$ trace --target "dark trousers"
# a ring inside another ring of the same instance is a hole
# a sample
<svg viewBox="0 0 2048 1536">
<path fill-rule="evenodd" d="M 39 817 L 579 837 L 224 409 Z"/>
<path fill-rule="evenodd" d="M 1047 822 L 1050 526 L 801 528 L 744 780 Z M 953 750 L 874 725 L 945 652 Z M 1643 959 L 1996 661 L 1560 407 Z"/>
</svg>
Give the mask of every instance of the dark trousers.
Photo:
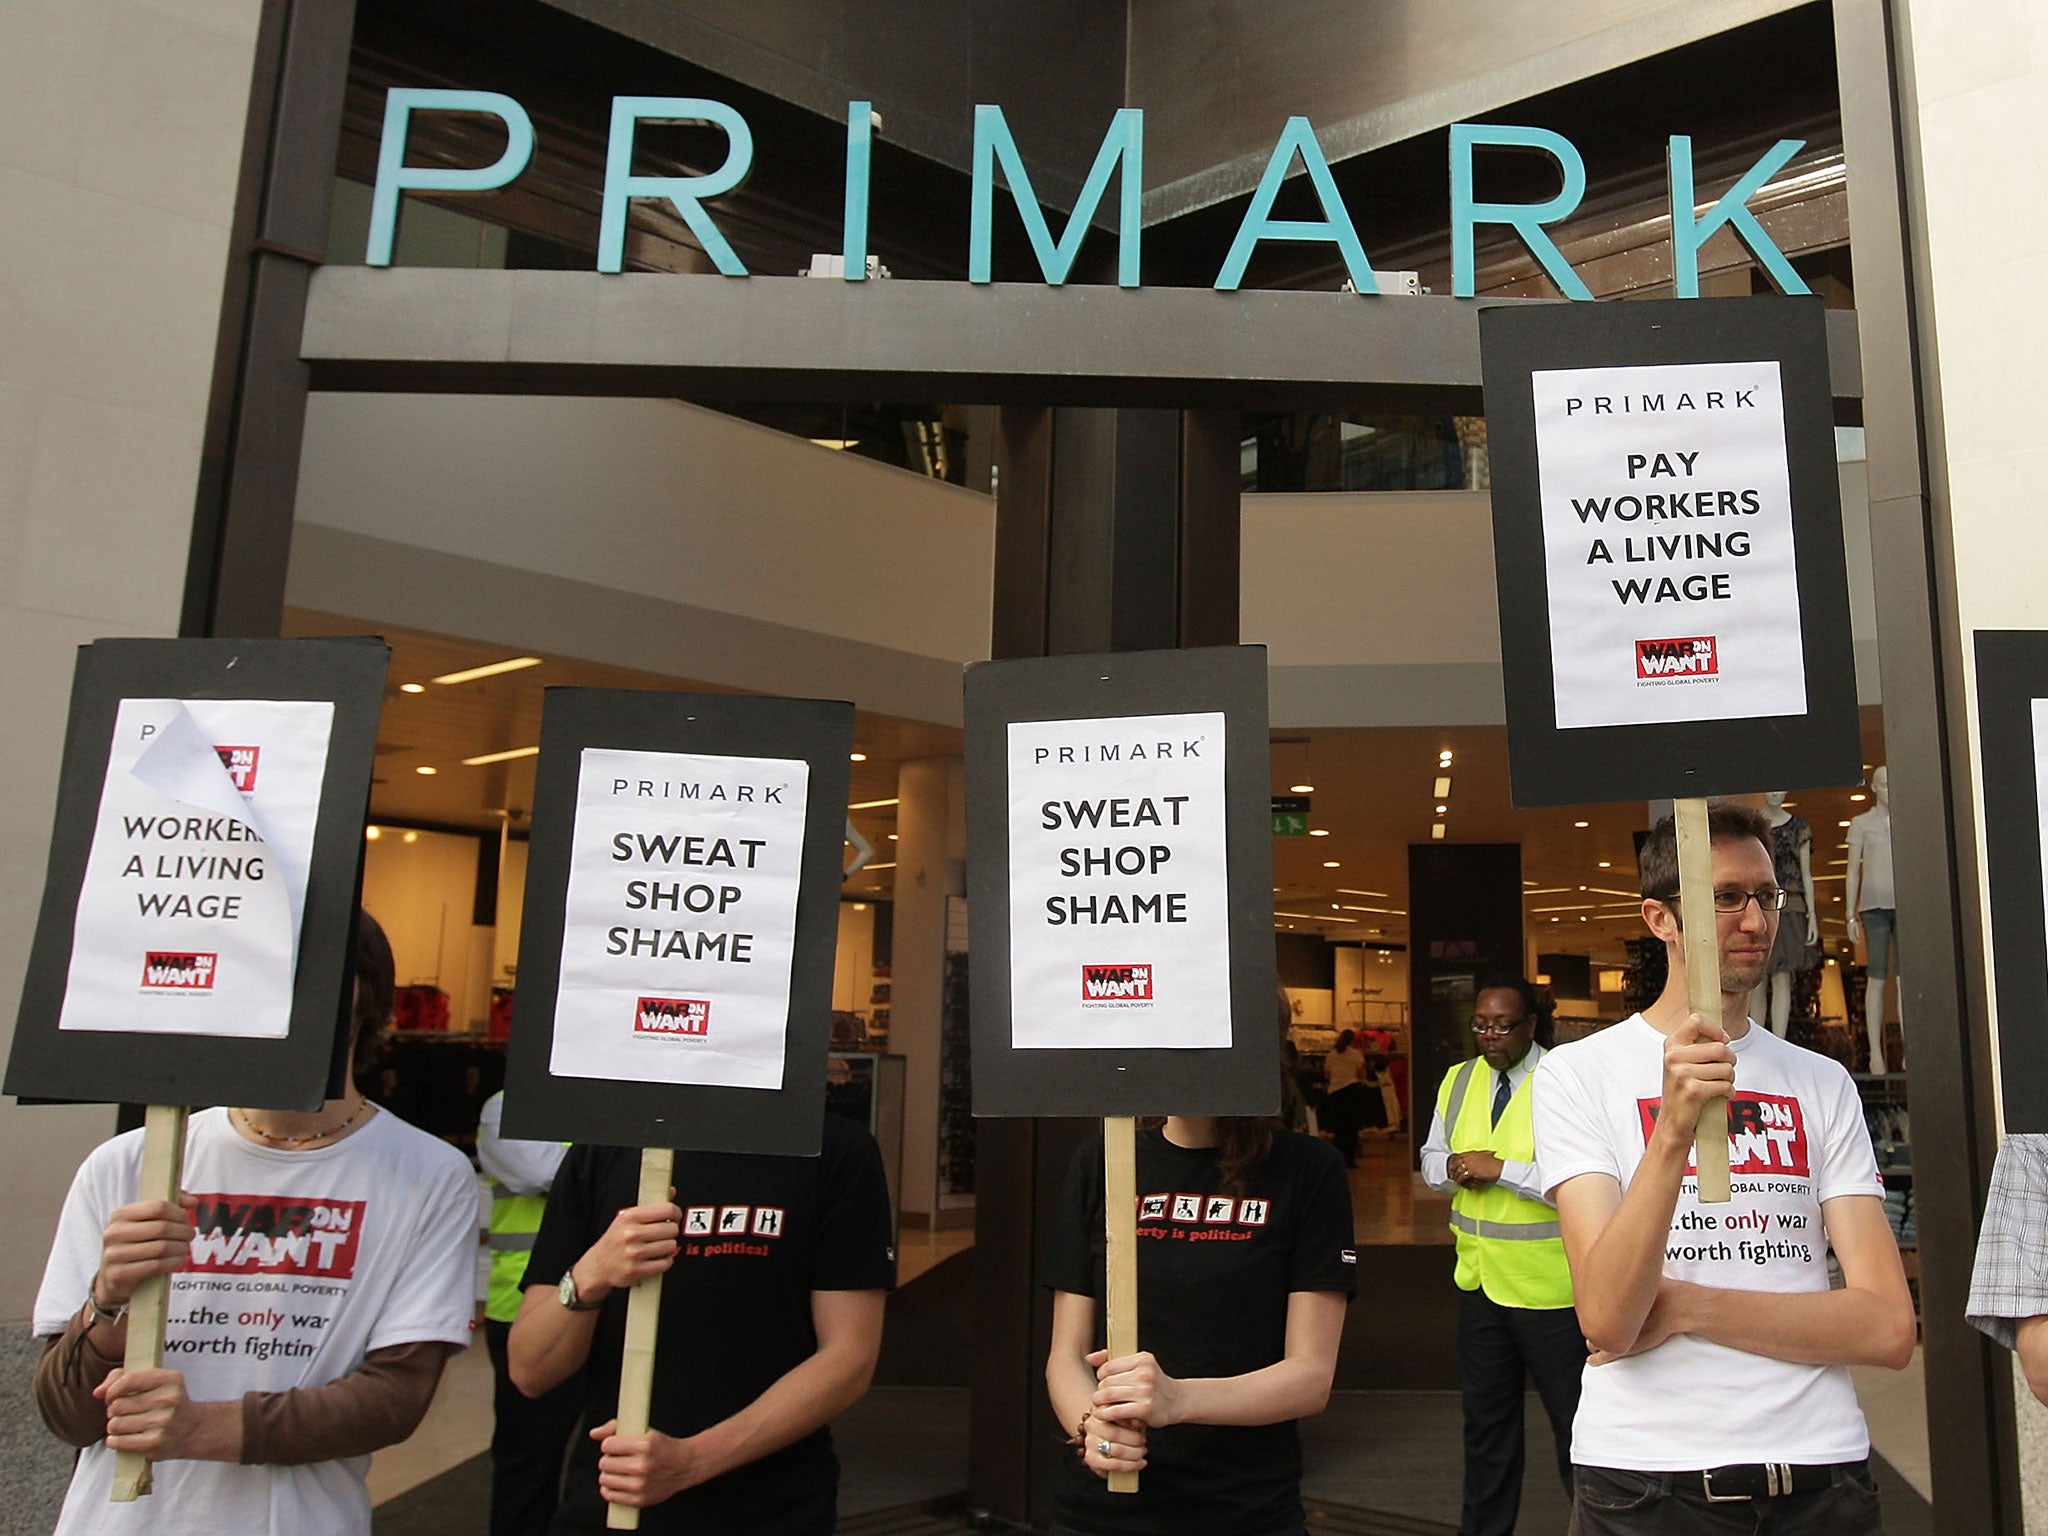
<svg viewBox="0 0 2048 1536">
<path fill-rule="evenodd" d="M 1589 1466 L 1577 1467 L 1577 1496 L 1570 1528 L 1571 1536 L 1762 1536 L 1883 1536 L 1876 1483 L 1864 1462 L 1835 1468 L 1832 1486 L 1806 1493 L 1714 1503 L 1707 1501 L 1698 1475 L 1637 1472 Z"/>
<path fill-rule="evenodd" d="M 1525 1379 L 1532 1380 L 1550 1418 L 1557 1445 L 1557 1469 L 1568 1499 L 1572 1493 L 1571 1435 L 1587 1352 L 1573 1309 L 1538 1310 L 1504 1307 L 1476 1290 L 1460 1293 L 1458 1347 L 1464 1419 L 1464 1470 L 1461 1536 L 1511 1536 L 1519 1511 L 1525 1459 L 1524 1416 Z"/>
<path fill-rule="evenodd" d="M 511 1324 L 486 1319 L 485 1335 L 494 1375 L 494 1425 L 491 1443 L 492 1474 L 489 1536 L 545 1536 L 557 1504 L 566 1452 L 579 1424 L 584 1400 L 584 1380 L 581 1372 L 538 1399 L 526 1398 L 510 1381 L 507 1359 L 507 1341 Z"/>
</svg>

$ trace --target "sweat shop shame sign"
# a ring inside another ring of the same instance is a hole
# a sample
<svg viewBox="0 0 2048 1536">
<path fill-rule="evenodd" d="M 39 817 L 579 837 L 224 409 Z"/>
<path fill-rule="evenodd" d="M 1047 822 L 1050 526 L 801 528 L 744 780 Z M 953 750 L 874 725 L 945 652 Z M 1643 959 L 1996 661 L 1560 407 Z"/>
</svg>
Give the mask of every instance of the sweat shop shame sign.
<svg viewBox="0 0 2048 1536">
<path fill-rule="evenodd" d="M 1018 1049 L 1218 1048 L 1231 1045 L 1229 942 L 1225 840 L 1225 733 L 1221 712 L 1014 722 L 1008 728 L 1012 1045 Z"/>
<path fill-rule="evenodd" d="M 807 761 L 587 747 L 581 753 L 549 1071 L 564 1076 L 776 1090 L 781 1088 L 809 781 Z"/>
<path fill-rule="evenodd" d="M 281 1039 L 289 1032 L 299 938 L 335 705 L 322 700 L 126 698 L 119 706 L 79 901 L 59 1029 Z"/>
<path fill-rule="evenodd" d="M 1556 719 L 1559 729 L 1689 720 L 1804 714 L 1807 704 L 1779 365 L 1765 361 L 1538 371 L 1533 379 Z"/>
</svg>

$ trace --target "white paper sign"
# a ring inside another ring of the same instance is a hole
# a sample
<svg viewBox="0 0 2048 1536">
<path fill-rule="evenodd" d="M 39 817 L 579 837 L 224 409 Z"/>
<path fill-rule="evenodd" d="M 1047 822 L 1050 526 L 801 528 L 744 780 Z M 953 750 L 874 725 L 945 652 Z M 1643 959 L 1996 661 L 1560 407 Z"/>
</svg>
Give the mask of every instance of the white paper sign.
<svg viewBox="0 0 2048 1536">
<path fill-rule="evenodd" d="M 60 1028 L 275 1039 L 288 1035 L 300 928 L 334 706 L 321 701 L 123 699 L 120 703 L 92 842 L 80 895 Z"/>
<path fill-rule="evenodd" d="M 550 1071 L 562 1076 L 768 1089 L 781 1088 L 808 784 L 808 763 L 794 760 L 584 748 L 581 758 Z"/>
<path fill-rule="evenodd" d="M 1779 368 L 1774 361 L 1538 371 L 1533 378 L 1557 726 L 1574 728 L 1805 714 L 1806 695 Z"/>
<path fill-rule="evenodd" d="M 1012 1043 L 1015 1048 L 1227 1048 L 1231 1042 L 1223 713 L 1209 713 L 1013 723 L 1008 727 Z"/>
</svg>

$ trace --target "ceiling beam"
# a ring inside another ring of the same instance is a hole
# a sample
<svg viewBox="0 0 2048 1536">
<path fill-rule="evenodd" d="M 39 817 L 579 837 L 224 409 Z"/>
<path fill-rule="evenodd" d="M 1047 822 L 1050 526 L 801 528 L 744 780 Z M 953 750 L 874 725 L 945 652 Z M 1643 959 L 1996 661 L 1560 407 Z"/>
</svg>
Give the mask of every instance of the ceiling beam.
<svg viewBox="0 0 2048 1536">
<path fill-rule="evenodd" d="M 316 390 L 631 396 L 723 400 L 873 401 L 1293 410 L 1385 410 L 1480 414 L 1477 314 L 1486 301 L 1294 291 L 895 281 L 852 283 L 825 279 L 325 266 L 313 275 L 301 348 Z M 1839 415 L 1853 416 L 1861 385 L 1853 313 L 1829 314 L 1831 368 Z"/>
</svg>

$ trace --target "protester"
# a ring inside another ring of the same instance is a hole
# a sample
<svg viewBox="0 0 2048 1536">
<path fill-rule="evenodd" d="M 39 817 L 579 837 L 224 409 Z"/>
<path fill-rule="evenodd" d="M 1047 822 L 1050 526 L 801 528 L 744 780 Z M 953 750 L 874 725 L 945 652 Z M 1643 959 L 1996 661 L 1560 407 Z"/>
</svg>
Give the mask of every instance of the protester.
<svg viewBox="0 0 2048 1536">
<path fill-rule="evenodd" d="M 2008 1134 L 1999 1146 L 1980 1231 L 1967 1310 L 1968 1321 L 2016 1355 L 2033 1396 L 2048 1404 L 2048 1134 Z"/>
<path fill-rule="evenodd" d="M 491 1262 L 484 1328 L 493 1374 L 493 1425 L 490 1453 L 492 1467 L 489 1536 L 546 1536 L 558 1499 L 565 1455 L 583 1409 L 583 1387 L 579 1374 L 537 1398 L 528 1398 L 511 1383 L 508 1358 L 509 1334 L 521 1304 L 527 1263 L 545 1207 L 545 1198 L 568 1149 L 564 1143 L 505 1138 L 501 1130 L 504 1096 L 500 1091 L 483 1104 L 477 1134 L 477 1159 L 491 1186 L 492 1200 L 488 1240 Z"/>
<path fill-rule="evenodd" d="M 637 1205 L 639 1152 L 631 1149 L 576 1145 L 557 1174 L 527 1270 L 524 1300 L 510 1337 L 511 1379 L 535 1396 L 586 1370 L 584 1423 L 592 1427 L 574 1448 L 554 1528 L 557 1533 L 603 1532 L 608 1502 L 638 1507 L 648 1536 L 830 1536 L 836 1522 L 837 1463 L 827 1425 L 865 1393 L 879 1352 L 885 1295 L 895 1282 L 892 1220 L 880 1153 L 865 1129 L 828 1113 L 819 1158 L 678 1152 L 671 1200 Z M 621 1435 L 616 1420 L 628 1290 L 654 1274 L 664 1277 L 649 1434 Z"/>
<path fill-rule="evenodd" d="M 1516 1526 L 1524 1477 L 1524 1386 L 1532 1381 L 1550 1419 L 1567 1500 L 1572 1496 L 1571 1438 L 1586 1350 L 1572 1303 L 1572 1290 L 1555 1209 L 1544 1200 L 1533 1126 L 1531 1084 L 1546 1049 L 1535 1040 L 1541 1017 L 1533 984 L 1518 975 L 1483 979 L 1475 993 L 1472 1029 L 1479 1054 L 1445 1074 L 1420 1162 L 1425 1183 L 1453 1197 L 1451 1221 L 1457 1247 L 1458 1351 L 1464 1427 L 1462 1536 L 1510 1536 Z"/>
<path fill-rule="evenodd" d="M 1575 1533 L 1768 1531 L 1871 1534 L 1881 1531 L 1866 1428 L 1848 1365 L 1904 1366 L 1915 1344 L 1915 1320 L 1857 1090 L 1841 1065 L 1753 1026 L 1743 1007 L 1768 965 L 1782 901 L 1762 813 L 1724 804 L 1710 810 L 1711 876 L 1721 995 L 1717 1018 L 1688 1012 L 1674 831 L 1668 819 L 1653 830 L 1640 853 L 1644 921 L 1665 946 L 1670 974 L 1662 994 L 1645 1012 L 1546 1055 L 1534 1084 L 1536 1143 L 1563 1231 L 1581 1325 L 1593 1350 L 1574 1427 Z M 1702 1205 L 1689 1164 L 1701 1108 L 1728 1100 L 1733 1201 Z M 1830 1289 L 1828 1249 L 1840 1263 L 1842 1288 Z"/>
<path fill-rule="evenodd" d="M 1349 1189 L 1339 1160 L 1321 1140 L 1286 1131 L 1270 1120 L 1178 1116 L 1140 1122 L 1137 1147 L 1139 1313 L 1148 1350 L 1113 1359 L 1104 1348 L 1105 1237 L 1103 1148 L 1099 1137 L 1081 1148 L 1070 1166 L 1046 1269 L 1055 1294 L 1047 1383 L 1052 1406 L 1076 1453 L 1057 1488 L 1055 1531 L 1095 1536 L 1170 1530 L 1180 1536 L 1236 1536 L 1303 1529 L 1300 1444 L 1294 1420 L 1322 1411 L 1327 1402 L 1348 1300 L 1357 1279 Z M 1137 1495 L 1109 1494 L 1104 1480 L 1113 1471 L 1143 1471 Z"/>
<path fill-rule="evenodd" d="M 57 1529 L 58 1534 L 366 1536 L 372 1518 L 365 1480 L 371 1451 L 407 1438 L 430 1403 L 446 1360 L 468 1342 L 474 1310 L 477 1200 L 473 1171 L 459 1152 L 366 1102 L 353 1086 L 315 1112 L 209 1108 L 189 1120 L 181 1202 L 137 1201 L 143 1133 L 131 1131 L 100 1146 L 84 1162 L 68 1194 L 35 1308 L 35 1331 L 47 1341 L 35 1378 L 36 1401 L 52 1431 L 81 1450 Z M 375 920 L 359 912 L 354 957 L 354 1030 L 372 1036 L 390 1019 L 394 977 L 390 947 Z M 122 1370 L 129 1301 L 144 1278 L 170 1274 L 165 1369 Z M 137 1451 L 154 1461 L 152 1494 L 133 1503 L 109 1503 L 116 1451 Z"/>
</svg>

